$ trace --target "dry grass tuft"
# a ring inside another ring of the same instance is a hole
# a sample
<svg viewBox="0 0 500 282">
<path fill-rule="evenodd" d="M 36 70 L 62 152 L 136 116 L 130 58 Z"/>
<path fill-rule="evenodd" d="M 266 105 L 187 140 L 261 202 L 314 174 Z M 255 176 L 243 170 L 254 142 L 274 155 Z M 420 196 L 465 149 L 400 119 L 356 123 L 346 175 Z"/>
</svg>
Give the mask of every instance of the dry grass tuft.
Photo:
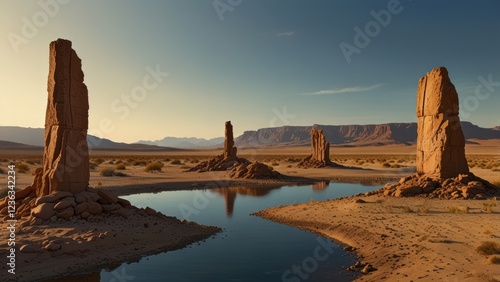
<svg viewBox="0 0 500 282">
<path fill-rule="evenodd" d="M 481 245 L 476 248 L 477 252 L 484 255 L 493 255 L 500 254 L 500 244 L 496 243 L 498 242 L 489 241 L 485 241 L 481 243 Z"/>
</svg>

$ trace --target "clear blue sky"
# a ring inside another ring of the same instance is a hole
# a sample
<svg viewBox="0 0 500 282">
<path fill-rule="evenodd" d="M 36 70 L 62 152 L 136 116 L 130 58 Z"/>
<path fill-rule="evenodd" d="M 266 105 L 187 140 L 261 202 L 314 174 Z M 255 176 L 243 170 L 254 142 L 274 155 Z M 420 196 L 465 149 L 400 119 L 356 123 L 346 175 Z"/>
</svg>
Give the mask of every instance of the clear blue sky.
<svg viewBox="0 0 500 282">
<path fill-rule="evenodd" d="M 220 0 L 216 1 L 188 0 L 138 1 L 64 0 L 20 1 L 10 0 L 0 2 L 1 66 L 2 103 L 0 107 L 0 125 L 43 127 L 47 94 L 48 44 L 59 37 L 69 39 L 82 60 L 90 101 L 90 133 L 117 141 L 129 142 L 160 139 L 166 136 L 211 138 L 223 135 L 224 122 L 231 119 L 237 136 L 244 131 L 273 126 L 324 124 L 361 124 L 415 121 L 415 99 L 418 79 L 436 66 L 446 66 L 460 96 L 460 103 L 470 103 L 461 113 L 461 118 L 485 127 L 500 125 L 498 112 L 500 95 L 500 1 L 408 1 L 386 1 Z M 149 75 L 148 67 L 166 73 L 157 85 L 151 80 L 146 94 L 126 103 L 120 98 L 143 86 L 143 79 Z M 371 33 L 370 42 L 355 42 L 356 27 Z M 479 98 L 475 94 L 476 87 L 481 84 L 479 76 L 493 81 L 489 88 L 481 87 Z M 347 60 L 340 46 L 343 42 L 357 49 Z M 382 23 L 376 23 L 372 11 L 380 15 Z M 48 3 L 45 9 L 38 3 Z"/>
</svg>

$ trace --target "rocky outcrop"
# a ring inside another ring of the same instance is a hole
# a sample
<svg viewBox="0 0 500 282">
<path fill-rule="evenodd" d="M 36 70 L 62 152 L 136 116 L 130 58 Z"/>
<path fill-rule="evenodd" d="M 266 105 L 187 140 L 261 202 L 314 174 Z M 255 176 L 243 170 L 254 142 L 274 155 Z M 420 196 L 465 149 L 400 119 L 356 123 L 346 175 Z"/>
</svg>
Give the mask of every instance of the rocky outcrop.
<svg viewBox="0 0 500 282">
<path fill-rule="evenodd" d="M 462 131 L 458 114 L 458 95 L 448 76 L 447 68 L 441 67 L 433 70 L 420 79 L 417 95 L 417 103 L 416 114 L 418 119 L 417 152 L 417 172 L 431 176 L 435 176 L 441 178 L 452 178 L 469 171 L 465 155 L 465 139 Z"/>
<path fill-rule="evenodd" d="M 233 127 L 230 121 L 225 122 L 225 137 L 223 154 L 219 155 L 188 170 L 188 172 L 196 171 L 200 172 L 215 171 L 224 171 L 229 170 L 226 176 L 233 178 L 256 179 L 278 178 L 282 175 L 272 169 L 273 168 L 259 162 L 252 163 L 246 159 L 237 157 L 237 149 L 234 145 L 233 132 Z"/>
<path fill-rule="evenodd" d="M 297 167 L 302 168 L 319 168 L 328 166 L 343 167 L 335 163 L 330 160 L 330 143 L 326 141 L 325 137 L 322 130 L 313 128 L 311 131 L 311 150 L 312 154 L 305 158 L 300 162 L 298 163 Z"/>
<path fill-rule="evenodd" d="M 465 140 L 458 115 L 458 95 L 448 76 L 448 72 L 443 66 L 433 70 L 420 79 L 417 94 L 417 106 L 416 113 L 418 120 L 417 157 L 417 173 L 400 179 L 399 183 L 388 184 L 378 192 L 385 195 L 398 197 L 419 196 L 432 198 L 455 199 L 481 199 L 499 194 L 499 189 L 487 181 L 480 178 L 469 172 L 464 150 Z"/>
<path fill-rule="evenodd" d="M 410 176 L 401 178 L 399 182 L 392 184 L 387 184 L 380 191 L 385 195 L 399 197 L 408 197 L 415 196 L 431 198 L 448 199 L 483 199 L 495 196 L 498 196 L 498 189 L 493 185 L 469 172 L 466 174 L 459 174 L 457 177 L 444 179 L 423 174 L 416 173 Z"/>
<path fill-rule="evenodd" d="M 257 162 L 253 163 L 243 163 L 231 169 L 226 175 L 234 179 L 276 179 L 281 177 L 282 175 L 271 167 L 262 163 Z"/>
<path fill-rule="evenodd" d="M 215 157 L 207 161 L 205 161 L 192 168 L 188 170 L 189 172 L 196 171 L 200 172 L 213 171 L 223 171 L 228 170 L 241 164 L 247 164 L 251 162 L 245 159 L 237 157 L 237 149 L 234 145 L 233 132 L 233 127 L 230 121 L 225 122 L 225 134 L 224 149 L 222 154 Z"/>
</svg>

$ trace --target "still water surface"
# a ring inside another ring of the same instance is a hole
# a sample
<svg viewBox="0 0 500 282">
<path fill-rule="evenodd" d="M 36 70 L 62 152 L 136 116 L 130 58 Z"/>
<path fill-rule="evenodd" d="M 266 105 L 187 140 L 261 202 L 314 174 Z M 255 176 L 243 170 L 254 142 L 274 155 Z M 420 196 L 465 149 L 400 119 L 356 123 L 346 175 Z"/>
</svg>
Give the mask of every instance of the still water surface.
<svg viewBox="0 0 500 282">
<path fill-rule="evenodd" d="M 314 185 L 296 187 L 266 188 L 221 188 L 208 190 L 163 192 L 132 195 L 124 197 L 139 207 L 149 206 L 163 213 L 203 224 L 219 226 L 225 230 L 213 239 L 208 239 L 200 244 L 196 243 L 184 249 L 146 257 L 136 263 L 124 264 L 113 272 L 101 270 L 101 281 L 117 281 L 127 277 L 134 281 L 351 281 L 355 278 L 348 275 L 342 266 L 352 265 L 356 258 L 344 252 L 341 247 L 322 237 L 284 225 L 274 223 L 249 214 L 274 206 L 306 202 L 312 199 L 319 201 L 370 191 L 380 187 L 364 186 L 357 184 L 331 183 L 319 183 Z"/>
<path fill-rule="evenodd" d="M 125 196 L 133 205 L 140 207 L 148 206 L 167 215 L 207 225 L 214 225 L 223 228 L 222 232 L 202 242 L 195 243 L 183 249 L 145 257 L 135 263 L 124 263 L 114 270 L 100 270 L 100 280 L 104 282 L 147 281 L 205 281 L 209 282 L 234 281 L 242 282 L 249 281 L 280 281 L 289 282 L 312 281 L 351 281 L 356 279 L 341 266 L 354 265 L 356 258 L 342 250 L 340 246 L 323 237 L 288 226 L 272 222 L 250 215 L 254 212 L 275 206 L 307 202 L 311 200 L 319 201 L 357 194 L 376 189 L 380 187 L 341 183 L 318 183 L 313 185 L 303 186 L 288 186 L 272 188 L 237 187 L 187 191 L 168 191 L 157 193 L 147 193 Z"/>
</svg>

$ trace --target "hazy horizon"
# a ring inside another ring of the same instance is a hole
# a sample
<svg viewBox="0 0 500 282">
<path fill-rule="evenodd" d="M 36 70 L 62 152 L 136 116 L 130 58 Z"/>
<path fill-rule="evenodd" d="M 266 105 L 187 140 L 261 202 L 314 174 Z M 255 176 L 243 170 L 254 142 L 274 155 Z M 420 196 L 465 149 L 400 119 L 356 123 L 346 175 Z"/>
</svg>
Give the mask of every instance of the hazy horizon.
<svg viewBox="0 0 500 282">
<path fill-rule="evenodd" d="M 500 21 L 497 16 L 500 6 L 498 1 L 448 3 L 427 1 L 377 1 L 363 2 L 317 1 L 312 3 L 296 0 L 284 2 L 276 1 L 216 1 L 151 1 L 144 3 L 133 1 L 93 1 L 44 0 L 24 2 L 6 0 L 0 4 L 0 28 L 5 39 L 0 43 L 4 56 L 1 72 L 4 102 L 0 111 L 0 125 L 43 128 L 47 96 L 48 46 L 51 41 L 61 38 L 69 39 L 81 59 L 90 101 L 89 134 L 121 142 L 136 142 L 140 140 L 158 140 L 167 136 L 207 138 L 222 137 L 225 120 L 232 120 L 236 137 L 247 130 L 288 125 L 304 126 L 313 125 L 376 124 L 396 122 L 415 122 L 415 104 L 418 79 L 435 67 L 446 66 L 459 94 L 461 106 L 460 119 L 488 128 L 500 125 L 496 109 L 500 103 L 500 71 L 498 67 L 500 43 Z"/>
</svg>

